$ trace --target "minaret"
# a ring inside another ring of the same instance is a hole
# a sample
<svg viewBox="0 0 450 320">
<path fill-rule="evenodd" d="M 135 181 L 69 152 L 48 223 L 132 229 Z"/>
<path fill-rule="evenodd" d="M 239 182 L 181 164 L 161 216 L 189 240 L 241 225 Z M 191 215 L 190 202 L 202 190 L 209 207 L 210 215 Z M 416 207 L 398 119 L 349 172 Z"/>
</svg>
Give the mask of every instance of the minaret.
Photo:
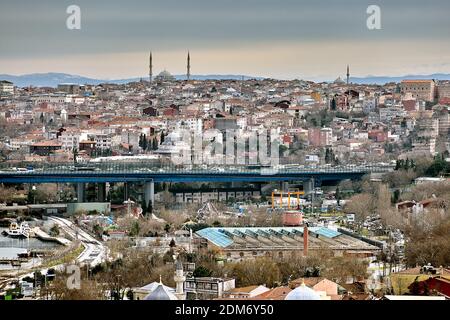
<svg viewBox="0 0 450 320">
<path fill-rule="evenodd" d="M 185 300 L 186 296 L 184 292 L 184 282 L 186 281 L 186 277 L 184 275 L 182 262 L 178 259 L 176 263 L 176 269 L 175 273 L 174 280 L 176 284 L 176 290 L 175 295 L 178 299 L 179 300 Z"/>
<path fill-rule="evenodd" d="M 303 232 L 303 256 L 307 256 L 308 254 L 309 245 L 309 241 L 308 236 L 309 236 L 308 232 L 308 226 L 305 222 Z"/>
<path fill-rule="evenodd" d="M 349 80 L 350 74 L 349 69 L 349 65 L 347 65 L 347 88 L 349 85 Z"/>
<path fill-rule="evenodd" d="M 347 93 L 348 91 L 347 100 L 347 106 L 349 106 L 350 94 L 349 80 L 350 74 L 349 69 L 349 65 L 347 65 Z"/>
<path fill-rule="evenodd" d="M 190 62 L 190 54 L 188 50 L 187 61 L 187 79 L 189 82 L 190 78 L 190 67 L 191 69 Z"/>
<path fill-rule="evenodd" d="M 153 80 L 153 75 L 152 66 L 153 68 L 152 61 L 152 52 L 150 52 L 149 59 L 149 80 L 151 84 Z"/>
</svg>

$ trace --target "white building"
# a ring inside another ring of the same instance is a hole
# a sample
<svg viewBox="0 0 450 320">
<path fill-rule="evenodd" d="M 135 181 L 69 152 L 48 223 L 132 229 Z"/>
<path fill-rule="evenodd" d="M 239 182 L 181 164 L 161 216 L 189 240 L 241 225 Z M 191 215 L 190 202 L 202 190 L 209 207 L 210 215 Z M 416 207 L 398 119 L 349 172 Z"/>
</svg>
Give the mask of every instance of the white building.
<svg viewBox="0 0 450 320">
<path fill-rule="evenodd" d="M 14 87 L 13 83 L 5 80 L 1 80 L 3 81 L 0 81 L 0 94 L 10 95 L 14 94 Z"/>
<path fill-rule="evenodd" d="M 88 136 L 88 140 L 91 140 L 96 142 L 96 148 L 103 150 L 106 150 L 111 149 L 112 143 L 111 135 L 107 134 L 100 133 L 97 133 L 93 134 L 89 134 Z"/>
<path fill-rule="evenodd" d="M 434 138 L 430 138 L 432 139 L 429 139 L 413 142 L 412 146 L 413 148 L 412 152 L 416 155 L 421 155 L 430 156 L 428 155 L 434 156 L 436 153 L 436 141 Z"/>
<path fill-rule="evenodd" d="M 81 136 L 81 132 L 77 130 L 67 130 L 62 132 L 58 139 L 62 144 L 62 149 L 67 150 L 73 150 L 74 148 L 78 148 L 79 144 L 80 141 L 83 140 Z"/>
<path fill-rule="evenodd" d="M 61 104 L 68 103 L 72 102 L 72 98 L 67 98 L 65 94 L 41 94 L 39 95 L 35 95 L 31 97 L 31 101 L 36 105 L 43 103 L 57 104 Z"/>
</svg>

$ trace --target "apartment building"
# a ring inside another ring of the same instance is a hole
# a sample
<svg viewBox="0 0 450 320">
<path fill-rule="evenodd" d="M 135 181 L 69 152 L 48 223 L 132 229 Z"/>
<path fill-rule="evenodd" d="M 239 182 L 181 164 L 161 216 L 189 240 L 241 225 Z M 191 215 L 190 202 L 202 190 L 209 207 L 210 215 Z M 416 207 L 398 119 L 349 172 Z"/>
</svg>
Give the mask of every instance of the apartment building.
<svg viewBox="0 0 450 320">
<path fill-rule="evenodd" d="M 410 93 L 414 98 L 430 102 L 435 100 L 436 94 L 436 85 L 434 80 L 403 80 L 401 83 L 401 93 L 404 94 Z"/>
</svg>

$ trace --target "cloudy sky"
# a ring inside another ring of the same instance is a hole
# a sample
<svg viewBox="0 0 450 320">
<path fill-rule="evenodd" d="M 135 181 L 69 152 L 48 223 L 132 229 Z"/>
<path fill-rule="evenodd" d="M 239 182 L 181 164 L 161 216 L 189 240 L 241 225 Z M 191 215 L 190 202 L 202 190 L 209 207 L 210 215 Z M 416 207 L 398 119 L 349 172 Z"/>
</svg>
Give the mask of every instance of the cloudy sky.
<svg viewBox="0 0 450 320">
<path fill-rule="evenodd" d="M 148 73 L 148 51 L 153 50 L 154 74 L 164 69 L 176 74 L 185 74 L 186 52 L 191 51 L 192 74 L 242 74 L 282 78 L 331 79 L 345 75 L 346 64 L 350 64 L 352 76 L 423 74 L 442 72 L 450 73 L 450 1 L 446 0 L 215 0 L 61 0 L 49 1 L 18 0 L 12 1 L 0 0 L 0 73 L 17 74 L 40 72 L 63 72 L 104 79 L 144 76 Z M 382 30 L 370 30 L 366 27 L 367 7 L 373 4 L 381 6 Z M 66 8 L 73 3 L 81 8 L 81 30 L 66 29 Z"/>
</svg>

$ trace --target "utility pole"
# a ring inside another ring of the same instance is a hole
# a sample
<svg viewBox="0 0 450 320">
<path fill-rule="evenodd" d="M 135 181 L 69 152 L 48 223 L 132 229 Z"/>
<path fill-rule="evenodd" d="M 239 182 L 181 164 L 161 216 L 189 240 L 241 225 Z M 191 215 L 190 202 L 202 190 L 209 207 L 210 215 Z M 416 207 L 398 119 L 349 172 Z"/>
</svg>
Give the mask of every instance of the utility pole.
<svg viewBox="0 0 450 320">
<path fill-rule="evenodd" d="M 314 182 L 314 178 L 311 178 L 311 187 L 312 191 L 311 198 L 311 215 L 314 215 L 314 201 L 315 191 Z"/>
</svg>

